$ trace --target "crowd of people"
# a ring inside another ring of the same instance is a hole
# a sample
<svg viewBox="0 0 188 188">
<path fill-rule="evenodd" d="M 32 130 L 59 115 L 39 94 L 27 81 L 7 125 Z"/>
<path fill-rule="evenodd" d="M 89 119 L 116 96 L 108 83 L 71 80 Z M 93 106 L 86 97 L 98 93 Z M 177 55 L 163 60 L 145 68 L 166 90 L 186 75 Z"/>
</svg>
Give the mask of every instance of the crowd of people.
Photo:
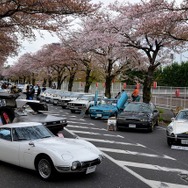
<svg viewBox="0 0 188 188">
<path fill-rule="evenodd" d="M 41 89 L 39 85 L 37 83 L 37 86 L 35 87 L 32 85 L 28 85 L 26 86 L 26 90 L 25 95 L 26 93 L 26 99 L 29 100 L 33 100 L 35 96 L 35 92 L 36 93 L 36 97 L 37 101 L 39 98 L 40 92 L 41 94 Z M 35 91 L 36 88 L 37 91 Z"/>
</svg>

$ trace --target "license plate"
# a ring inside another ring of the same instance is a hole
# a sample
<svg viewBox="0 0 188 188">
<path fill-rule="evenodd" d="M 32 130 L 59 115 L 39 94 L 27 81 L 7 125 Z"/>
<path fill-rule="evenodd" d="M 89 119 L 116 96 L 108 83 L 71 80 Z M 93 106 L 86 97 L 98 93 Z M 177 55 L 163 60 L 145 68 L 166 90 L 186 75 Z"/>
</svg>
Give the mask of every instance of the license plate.
<svg viewBox="0 0 188 188">
<path fill-rule="evenodd" d="M 134 124 L 129 124 L 129 128 L 136 128 L 136 125 Z"/>
<path fill-rule="evenodd" d="M 96 165 L 94 166 L 88 167 L 86 171 L 86 175 L 87 174 L 94 172 L 96 169 Z"/>
<path fill-rule="evenodd" d="M 185 144 L 188 145 L 188 140 L 181 140 L 181 144 Z"/>
<path fill-rule="evenodd" d="M 99 117 L 102 117 L 102 114 L 98 114 L 95 116 Z"/>
</svg>

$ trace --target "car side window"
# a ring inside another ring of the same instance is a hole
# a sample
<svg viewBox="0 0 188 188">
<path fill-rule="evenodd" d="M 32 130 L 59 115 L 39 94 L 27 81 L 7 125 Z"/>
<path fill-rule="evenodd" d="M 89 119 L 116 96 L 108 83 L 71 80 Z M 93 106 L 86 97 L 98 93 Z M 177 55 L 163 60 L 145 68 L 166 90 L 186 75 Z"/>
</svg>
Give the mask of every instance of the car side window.
<svg viewBox="0 0 188 188">
<path fill-rule="evenodd" d="M 0 139 L 11 141 L 11 129 L 9 128 L 0 128 Z"/>
</svg>

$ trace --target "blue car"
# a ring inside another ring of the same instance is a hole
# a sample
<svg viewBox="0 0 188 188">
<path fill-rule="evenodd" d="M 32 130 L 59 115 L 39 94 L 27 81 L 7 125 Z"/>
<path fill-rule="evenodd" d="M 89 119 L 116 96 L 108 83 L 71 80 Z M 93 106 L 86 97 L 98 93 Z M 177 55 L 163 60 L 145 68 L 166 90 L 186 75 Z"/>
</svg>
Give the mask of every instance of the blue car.
<svg viewBox="0 0 188 188">
<path fill-rule="evenodd" d="M 97 118 L 104 119 L 108 119 L 109 117 L 116 116 L 121 112 L 122 112 L 126 103 L 128 99 L 128 96 L 126 92 L 124 91 L 121 95 L 119 99 L 110 99 L 103 101 L 106 103 L 101 103 L 101 104 L 90 107 L 89 112 L 91 120 L 92 119 L 99 119 Z"/>
</svg>

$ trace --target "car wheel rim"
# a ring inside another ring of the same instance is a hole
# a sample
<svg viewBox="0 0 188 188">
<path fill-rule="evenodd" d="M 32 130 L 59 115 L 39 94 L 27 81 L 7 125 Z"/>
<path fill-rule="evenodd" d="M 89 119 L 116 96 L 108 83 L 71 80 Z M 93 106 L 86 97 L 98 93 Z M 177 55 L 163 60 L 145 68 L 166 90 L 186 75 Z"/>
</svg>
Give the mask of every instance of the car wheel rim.
<svg viewBox="0 0 188 188">
<path fill-rule="evenodd" d="M 49 160 L 43 159 L 39 161 L 38 168 L 39 173 L 42 178 L 46 179 L 50 176 L 51 172 L 51 166 L 49 162 L 47 161 Z"/>
</svg>

